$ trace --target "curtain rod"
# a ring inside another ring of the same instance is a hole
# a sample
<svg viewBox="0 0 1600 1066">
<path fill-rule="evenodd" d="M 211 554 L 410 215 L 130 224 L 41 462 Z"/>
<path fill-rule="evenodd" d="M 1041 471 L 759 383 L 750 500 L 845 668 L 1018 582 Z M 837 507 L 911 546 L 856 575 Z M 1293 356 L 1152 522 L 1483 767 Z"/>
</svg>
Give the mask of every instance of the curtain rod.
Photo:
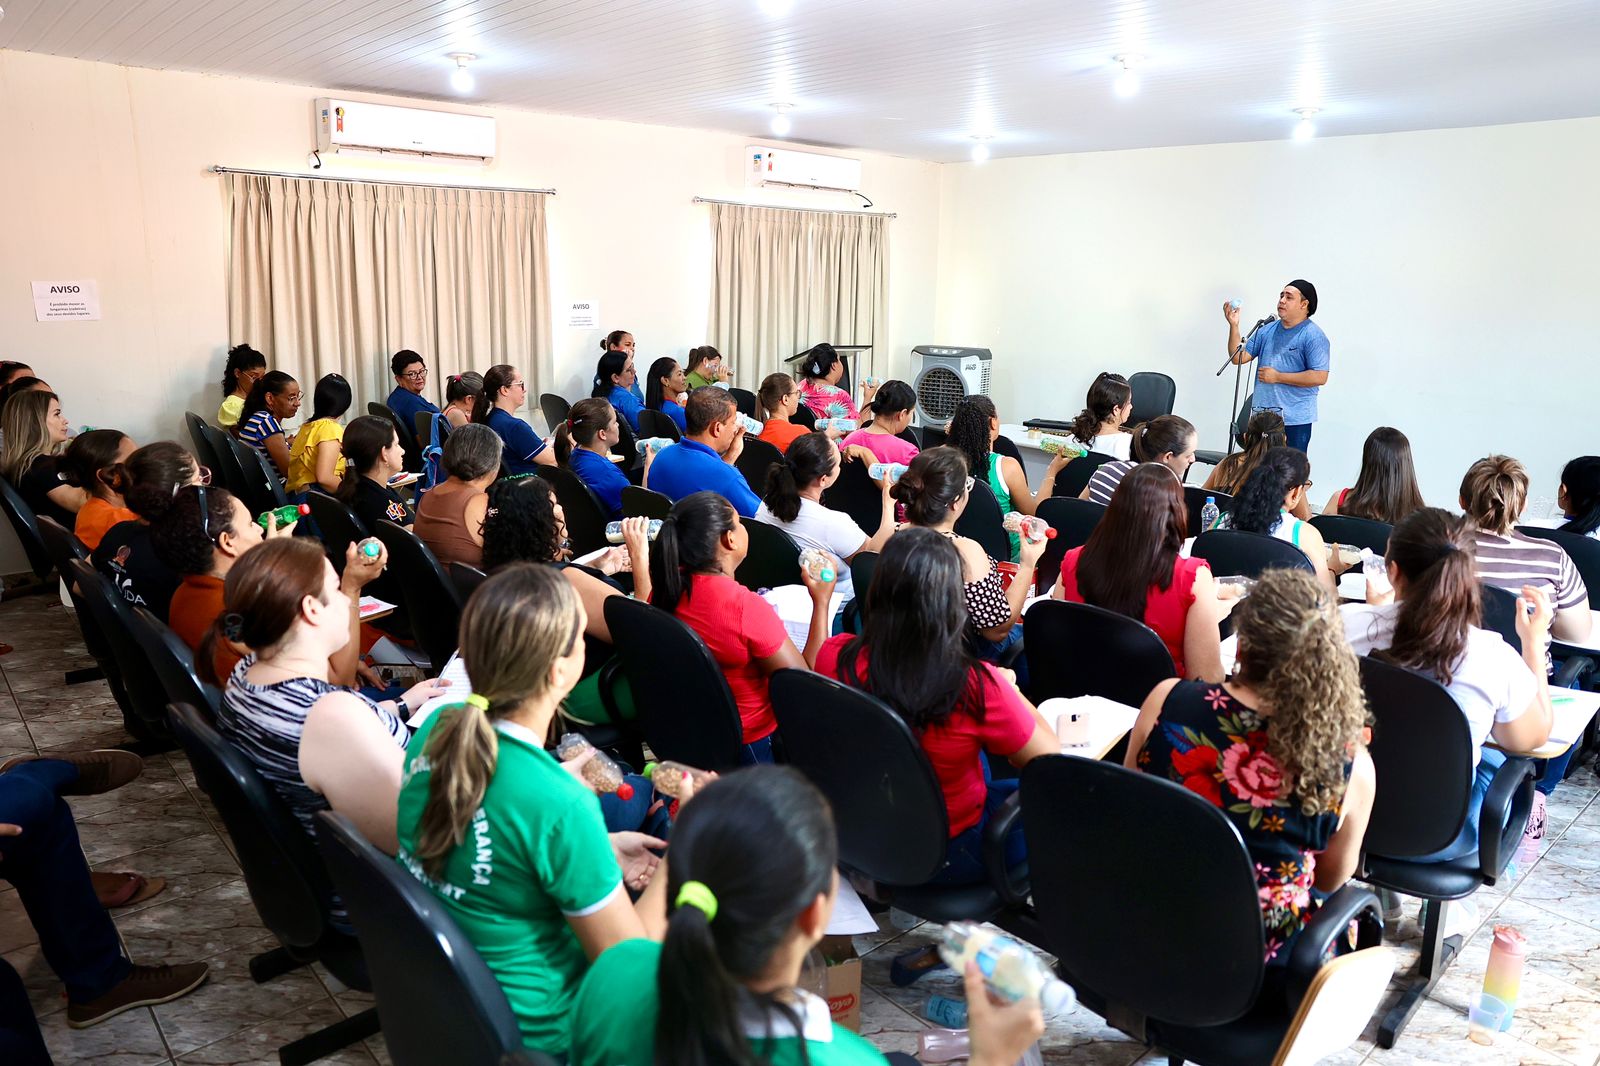
<svg viewBox="0 0 1600 1066">
<path fill-rule="evenodd" d="M 316 174 L 294 173 L 229 167 L 215 164 L 210 170 L 217 174 L 240 174 L 323 181 L 423 188 L 454 189 L 473 191 L 509 193 L 527 193 L 555 196 L 556 189 L 536 189 L 413 182 L 366 178 L 324 176 Z"/>
<path fill-rule="evenodd" d="M 851 215 L 860 216 L 884 217 L 892 219 L 897 218 L 897 214 L 892 212 L 860 211 L 845 209 L 831 209 L 765 204 L 757 204 L 721 199 L 696 196 L 692 202 L 698 204 L 716 204 L 757 208 Z"/>
</svg>

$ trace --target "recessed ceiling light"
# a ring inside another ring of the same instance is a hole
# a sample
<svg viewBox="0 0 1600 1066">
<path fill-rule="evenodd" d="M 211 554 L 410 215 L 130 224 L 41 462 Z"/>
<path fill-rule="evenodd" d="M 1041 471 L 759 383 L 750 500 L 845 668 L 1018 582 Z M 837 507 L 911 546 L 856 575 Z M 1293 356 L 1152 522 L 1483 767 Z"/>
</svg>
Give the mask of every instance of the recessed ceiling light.
<svg viewBox="0 0 1600 1066">
<path fill-rule="evenodd" d="M 456 91 L 464 94 L 472 92 L 475 86 L 475 78 L 468 68 L 468 64 L 476 60 L 477 56 L 470 53 L 452 53 L 449 58 L 456 62 L 456 69 L 451 76 L 451 85 Z"/>
<path fill-rule="evenodd" d="M 786 112 L 792 105 L 785 103 L 773 103 L 774 114 L 770 124 L 771 131 L 775 136 L 782 137 L 788 136 L 792 129 L 792 122 Z"/>
<path fill-rule="evenodd" d="M 991 138 L 985 135 L 976 135 L 971 138 L 974 142 L 971 152 L 971 160 L 976 163 L 985 163 L 990 157 L 990 150 L 988 142 Z"/>
<path fill-rule="evenodd" d="M 1145 57 L 1138 53 L 1122 53 L 1113 57 L 1114 62 L 1120 65 L 1121 72 L 1114 81 L 1114 88 L 1117 95 L 1126 98 L 1137 94 L 1140 84 L 1136 69 Z"/>
<path fill-rule="evenodd" d="M 1321 108 L 1311 107 L 1294 108 L 1294 113 L 1300 116 L 1300 121 L 1296 124 L 1293 135 L 1296 140 L 1306 140 L 1312 138 L 1315 133 L 1315 125 L 1311 117 L 1321 112 Z"/>
</svg>

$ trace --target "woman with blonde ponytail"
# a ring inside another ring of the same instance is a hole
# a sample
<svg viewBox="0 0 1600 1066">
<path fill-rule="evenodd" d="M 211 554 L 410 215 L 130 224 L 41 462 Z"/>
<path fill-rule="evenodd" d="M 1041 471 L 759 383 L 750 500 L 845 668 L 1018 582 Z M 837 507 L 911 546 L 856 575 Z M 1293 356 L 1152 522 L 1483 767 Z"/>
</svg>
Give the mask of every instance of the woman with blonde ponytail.
<svg viewBox="0 0 1600 1066">
<path fill-rule="evenodd" d="M 1335 597 L 1305 570 L 1267 570 L 1232 615 L 1238 639 L 1238 668 L 1228 682 L 1165 680 L 1147 696 L 1129 739 L 1126 765 L 1178 782 L 1218 806 L 1238 828 L 1254 861 L 1260 896 L 1269 972 L 1281 976 L 1293 942 L 1324 897 L 1342 885 L 1355 871 L 1375 789 L 1374 765 L 1362 742 L 1367 713 L 1356 657 L 1346 641 Z"/>
<path fill-rule="evenodd" d="M 398 805 L 399 859 L 405 867 L 438 895 L 499 980 L 518 1019 L 526 1046 L 550 1055 L 564 1055 L 568 1046 L 568 1013 L 579 981 L 590 962 L 616 942 L 658 933 L 664 921 L 664 879 L 651 879 L 658 861 L 648 849 L 663 842 L 636 833 L 607 836 L 597 799 L 574 773 L 544 749 L 558 705 L 581 676 L 584 656 L 582 603 L 559 573 L 548 567 L 517 562 L 498 570 L 469 599 L 460 622 L 460 651 L 474 688 L 462 703 L 440 709 L 415 733 L 407 748 Z M 623 888 L 644 889 L 635 906 Z"/>
</svg>

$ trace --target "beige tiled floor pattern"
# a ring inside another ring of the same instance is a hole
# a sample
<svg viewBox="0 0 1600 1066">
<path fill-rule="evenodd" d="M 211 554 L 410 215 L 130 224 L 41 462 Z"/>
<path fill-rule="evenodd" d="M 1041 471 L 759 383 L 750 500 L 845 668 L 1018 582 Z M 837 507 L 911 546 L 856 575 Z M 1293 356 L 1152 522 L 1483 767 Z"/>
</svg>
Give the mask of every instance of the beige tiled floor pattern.
<svg viewBox="0 0 1600 1066">
<path fill-rule="evenodd" d="M 257 918 L 219 822 L 180 754 L 149 759 L 143 777 L 115 794 L 72 800 L 88 861 L 96 867 L 165 876 L 169 888 L 146 904 L 114 915 L 131 957 L 139 961 L 206 959 L 213 967 L 209 982 L 185 1000 L 134 1011 L 86 1031 L 65 1026 L 61 987 L 43 959 L 16 894 L 0 882 L 0 953 L 25 977 L 57 1063 L 276 1063 L 277 1046 L 369 1006 L 371 998 L 344 989 L 316 966 L 255 986 L 245 970 L 248 957 L 275 945 Z M 1482 924 L 1392 1051 L 1376 1051 L 1368 1038 L 1329 1062 L 1383 1064 L 1461 1063 L 1595 1066 L 1600 1058 L 1600 802 L 1600 779 L 1585 771 L 1567 782 L 1551 802 L 1549 835 L 1542 858 L 1512 886 L 1476 894 Z M 0 753 L 67 751 L 112 745 L 124 740 L 119 714 L 103 682 L 63 687 L 62 672 L 87 663 L 75 622 L 53 597 L 34 596 L 0 604 L 0 638 L 16 648 L 0 660 Z M 930 974 L 912 989 L 897 989 L 887 980 L 891 955 L 932 939 L 930 928 L 894 929 L 885 922 L 882 932 L 856 941 L 864 959 L 863 1032 L 883 1049 L 916 1052 L 921 1008 L 931 992 L 955 995 L 956 979 L 947 973 Z M 1512 922 L 1529 936 L 1533 949 L 1513 1030 L 1490 1049 L 1466 1041 L 1465 1003 L 1481 982 L 1490 928 L 1497 921 Z M 1045 1062 L 1120 1065 L 1166 1062 L 1081 1008 L 1053 1022 L 1044 1042 Z M 1414 901 L 1394 935 L 1404 969 L 1418 953 Z M 379 1038 L 323 1061 L 337 1064 L 388 1062 Z"/>
</svg>

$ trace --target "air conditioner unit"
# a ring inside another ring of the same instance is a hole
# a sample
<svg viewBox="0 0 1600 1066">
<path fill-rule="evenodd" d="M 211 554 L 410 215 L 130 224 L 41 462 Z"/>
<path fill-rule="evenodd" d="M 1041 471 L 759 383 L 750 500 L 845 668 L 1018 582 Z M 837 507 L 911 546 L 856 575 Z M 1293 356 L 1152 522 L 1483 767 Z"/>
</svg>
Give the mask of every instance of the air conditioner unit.
<svg viewBox="0 0 1600 1066">
<path fill-rule="evenodd" d="M 496 122 L 490 117 L 324 98 L 316 101 L 319 153 L 372 154 L 403 153 L 452 161 L 488 163 L 496 153 Z"/>
<path fill-rule="evenodd" d="M 912 424 L 920 427 L 929 426 L 942 429 L 953 415 L 958 402 L 969 395 L 986 395 L 990 394 L 992 375 L 992 354 L 989 349 L 924 345 L 912 348 L 912 385 L 917 401 Z"/>
<path fill-rule="evenodd" d="M 861 162 L 857 159 L 763 146 L 748 146 L 747 151 L 747 184 L 754 186 L 777 185 L 854 192 L 861 187 Z"/>
</svg>

